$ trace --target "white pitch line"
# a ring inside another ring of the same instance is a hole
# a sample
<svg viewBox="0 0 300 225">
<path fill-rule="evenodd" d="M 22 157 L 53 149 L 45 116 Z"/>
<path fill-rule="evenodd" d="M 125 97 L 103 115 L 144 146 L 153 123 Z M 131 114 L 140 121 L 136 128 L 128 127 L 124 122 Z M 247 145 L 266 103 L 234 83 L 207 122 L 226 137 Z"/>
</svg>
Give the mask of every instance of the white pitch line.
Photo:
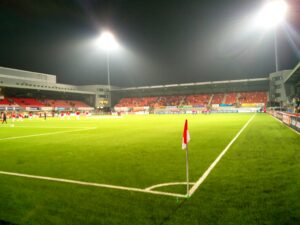
<svg viewBox="0 0 300 225">
<path fill-rule="evenodd" d="M 151 190 L 156 188 L 169 186 L 182 185 L 186 185 L 187 183 L 188 182 L 174 182 L 170 183 L 164 183 L 155 185 L 145 188 L 145 190 Z M 194 185 L 195 184 L 194 182 L 190 182 L 188 183 Z"/>
<path fill-rule="evenodd" d="M 4 138 L 0 138 L 0 141 L 8 140 L 12 140 L 26 138 L 35 137 L 51 135 L 66 133 L 76 132 L 90 130 L 95 129 L 96 128 L 91 128 L 87 129 L 82 129 L 67 131 L 63 131 L 51 132 L 39 134 L 28 135 L 22 136 L 10 137 Z"/>
<path fill-rule="evenodd" d="M 256 114 L 254 114 L 241 129 L 231 141 L 226 147 L 215 160 L 209 167 L 205 172 L 198 180 L 192 188 L 190 189 L 189 194 L 191 197 L 194 193 L 204 181 L 210 173 L 212 170 L 217 164 L 223 156 L 224 156 L 227 151 L 236 140 L 249 124 L 252 121 Z"/>
<path fill-rule="evenodd" d="M 186 195 L 179 194 L 175 193 L 166 192 L 154 191 L 137 188 L 121 186 L 112 185 L 104 184 L 89 182 L 80 181 L 67 179 L 56 178 L 43 176 L 39 176 L 26 174 L 9 172 L 5 171 L 0 171 L 0 174 L 5 175 L 21 177 L 42 180 L 52 181 L 64 183 L 68 183 L 86 186 L 91 186 L 105 188 L 122 190 L 129 191 L 145 193 L 159 195 L 170 196 L 175 197 L 186 198 Z"/>
</svg>

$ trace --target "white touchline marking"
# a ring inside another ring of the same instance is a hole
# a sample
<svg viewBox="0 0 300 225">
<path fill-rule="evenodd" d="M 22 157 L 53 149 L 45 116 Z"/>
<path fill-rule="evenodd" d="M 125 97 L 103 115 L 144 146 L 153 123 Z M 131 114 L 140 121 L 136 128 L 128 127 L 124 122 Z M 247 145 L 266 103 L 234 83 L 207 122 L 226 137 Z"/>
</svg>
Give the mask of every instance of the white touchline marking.
<svg viewBox="0 0 300 225">
<path fill-rule="evenodd" d="M 300 135 L 300 131 L 299 133 L 298 131 L 293 129 L 293 128 L 290 127 L 282 121 L 277 118 L 273 116 L 270 116 L 279 122 L 284 125 L 297 134 Z"/>
<path fill-rule="evenodd" d="M 207 177 L 220 160 L 225 154 L 227 151 L 240 135 L 253 119 L 254 118 L 256 114 L 254 114 L 241 129 L 231 141 L 226 147 L 215 160 L 204 173 L 198 180 L 195 184 L 190 190 L 189 192 L 189 196 L 192 196 L 194 193 L 199 187 Z"/>
<path fill-rule="evenodd" d="M 52 181 L 64 183 L 68 183 L 86 186 L 91 186 L 105 188 L 122 190 L 129 191 L 145 193 L 153 194 L 158 195 L 162 195 L 175 197 L 186 198 L 186 195 L 179 194 L 175 193 L 166 192 L 154 191 L 137 188 L 121 186 L 104 184 L 89 182 L 80 181 L 67 179 L 56 178 L 43 176 L 39 176 L 26 174 L 9 172 L 4 171 L 0 171 L 0 174 L 12 176 L 22 177 L 34 179 Z"/>
<path fill-rule="evenodd" d="M 169 186 L 182 185 L 186 185 L 187 183 L 188 182 L 173 182 L 171 183 L 164 183 L 155 185 L 145 188 L 145 190 L 150 190 L 155 189 L 161 187 Z M 190 182 L 188 183 L 194 185 L 195 184 L 194 182 Z"/>
<path fill-rule="evenodd" d="M 5 138 L 0 138 L 0 141 L 7 140 L 12 140 L 26 138 L 42 136 L 52 135 L 66 133 L 77 132 L 81 131 L 85 131 L 94 129 L 96 128 L 88 128 L 86 129 L 82 129 L 67 131 L 63 131 L 51 132 L 39 134 L 28 135 L 22 136 L 9 137 Z"/>
</svg>

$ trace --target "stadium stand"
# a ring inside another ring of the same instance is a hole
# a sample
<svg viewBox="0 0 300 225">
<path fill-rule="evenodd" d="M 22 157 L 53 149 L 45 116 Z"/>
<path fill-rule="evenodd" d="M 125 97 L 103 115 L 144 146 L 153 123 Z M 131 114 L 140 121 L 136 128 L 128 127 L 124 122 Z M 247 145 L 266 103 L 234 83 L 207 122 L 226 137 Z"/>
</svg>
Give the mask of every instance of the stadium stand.
<svg viewBox="0 0 300 225">
<path fill-rule="evenodd" d="M 1 99 L 0 101 L 0 105 L 6 105 L 11 106 L 9 105 L 14 105 L 16 104 L 12 101 L 10 100 L 12 99 L 3 98 L 5 99 Z"/>
<path fill-rule="evenodd" d="M 201 95 L 190 95 L 186 97 L 186 105 L 206 105 L 208 104 L 211 97 L 211 95 L 205 94 Z"/>
<path fill-rule="evenodd" d="M 226 94 L 222 93 L 216 93 L 218 94 L 214 94 L 212 99 L 211 104 L 222 104 L 223 103 L 224 95 Z"/>
<path fill-rule="evenodd" d="M 41 102 L 33 98 L 12 98 L 15 103 L 24 108 L 27 107 L 44 107 L 45 105 Z"/>
<path fill-rule="evenodd" d="M 76 108 L 85 107 L 91 107 L 85 103 L 81 101 L 75 100 L 77 101 L 72 101 L 74 100 L 70 101 L 69 102 L 71 106 Z"/>
<path fill-rule="evenodd" d="M 39 107 L 37 108 L 46 107 L 51 107 L 56 108 L 54 107 L 69 108 L 89 108 L 90 106 L 83 102 L 82 101 L 74 100 L 66 101 L 68 100 L 51 100 L 53 99 L 41 100 L 42 101 L 32 98 L 3 98 L 5 99 L 0 99 L 0 106 L 8 106 L 21 107 L 25 109 L 27 107 Z"/>
<path fill-rule="evenodd" d="M 236 104 L 237 100 L 237 93 L 229 93 L 225 94 L 225 99 L 224 103 L 227 104 Z"/>
<path fill-rule="evenodd" d="M 246 103 L 267 103 L 267 93 L 265 92 L 242 92 L 238 94 L 238 97 L 239 101 L 241 104 Z"/>
<path fill-rule="evenodd" d="M 74 108 L 87 107 L 91 107 L 89 106 L 83 102 L 76 100 L 78 101 L 60 100 L 47 99 L 43 101 L 45 105 L 45 106 L 52 107 L 70 108 L 70 107 Z"/>
<path fill-rule="evenodd" d="M 161 96 L 161 98 L 160 96 L 155 104 L 155 106 L 159 107 L 162 106 L 178 106 L 182 105 L 183 102 L 185 102 L 185 96 Z"/>
<path fill-rule="evenodd" d="M 116 106 L 117 107 L 138 107 L 149 106 L 153 106 L 158 99 L 158 97 L 145 97 L 143 98 L 122 98 Z"/>
<path fill-rule="evenodd" d="M 267 92 L 231 92 L 229 93 L 203 94 L 182 96 L 183 95 L 177 96 L 169 96 L 149 97 L 137 98 L 139 97 L 131 98 L 122 98 L 116 106 L 117 107 L 143 107 L 148 106 L 152 107 L 175 106 L 187 105 L 191 105 L 195 106 L 200 105 L 204 106 L 210 104 L 227 104 L 236 105 L 237 101 L 241 104 L 248 103 L 246 104 L 255 103 L 262 103 L 266 104 L 268 99 L 267 98 Z"/>
</svg>

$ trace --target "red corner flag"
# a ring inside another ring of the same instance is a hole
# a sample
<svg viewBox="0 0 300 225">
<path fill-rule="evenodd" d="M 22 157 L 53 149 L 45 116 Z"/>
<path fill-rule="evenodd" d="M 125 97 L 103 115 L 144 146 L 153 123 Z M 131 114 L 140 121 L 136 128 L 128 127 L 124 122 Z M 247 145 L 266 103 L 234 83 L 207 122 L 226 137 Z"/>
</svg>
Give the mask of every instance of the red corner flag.
<svg viewBox="0 0 300 225">
<path fill-rule="evenodd" d="M 188 142 L 190 141 L 190 137 L 188 129 L 188 121 L 186 120 L 185 122 L 183 134 L 182 141 L 182 149 L 186 149 L 187 147 Z"/>
</svg>

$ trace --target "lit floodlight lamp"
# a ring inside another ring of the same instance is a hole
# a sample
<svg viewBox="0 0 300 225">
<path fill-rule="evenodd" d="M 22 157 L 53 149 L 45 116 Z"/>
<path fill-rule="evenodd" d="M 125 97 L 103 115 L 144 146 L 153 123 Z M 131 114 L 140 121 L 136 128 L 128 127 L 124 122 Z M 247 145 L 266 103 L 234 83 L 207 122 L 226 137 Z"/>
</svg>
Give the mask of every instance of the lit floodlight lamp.
<svg viewBox="0 0 300 225">
<path fill-rule="evenodd" d="M 97 40 L 97 44 L 103 49 L 109 52 L 109 51 L 113 51 L 119 49 L 120 46 L 116 40 L 114 36 L 111 32 L 107 31 L 104 31 L 101 35 Z"/>
<path fill-rule="evenodd" d="M 269 1 L 261 10 L 258 14 L 258 15 L 255 22 L 257 26 L 263 27 L 266 28 L 273 28 L 280 24 L 284 19 L 288 8 L 287 3 L 283 0 L 271 0 L 273 1 Z"/>
</svg>

